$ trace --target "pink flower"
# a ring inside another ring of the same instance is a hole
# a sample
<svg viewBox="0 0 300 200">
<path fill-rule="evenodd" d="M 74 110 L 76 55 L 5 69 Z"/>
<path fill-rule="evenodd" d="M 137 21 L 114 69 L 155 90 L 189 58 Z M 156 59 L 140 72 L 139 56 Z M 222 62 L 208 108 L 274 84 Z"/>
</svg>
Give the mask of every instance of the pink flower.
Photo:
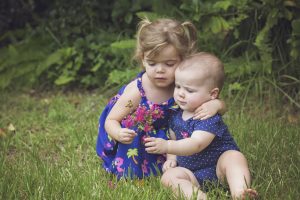
<svg viewBox="0 0 300 200">
<path fill-rule="evenodd" d="M 134 120 L 132 116 L 128 115 L 122 122 L 122 125 L 128 128 L 132 127 L 134 124 Z"/>
<path fill-rule="evenodd" d="M 164 113 L 163 112 L 162 110 L 158 109 L 159 110 L 155 110 L 153 113 L 153 118 L 156 119 L 162 118 Z"/>
<path fill-rule="evenodd" d="M 138 114 L 144 115 L 145 113 L 146 111 L 147 113 L 147 108 L 145 106 L 142 106 L 138 107 L 136 111 L 137 115 L 140 115 Z"/>
<path fill-rule="evenodd" d="M 163 112 L 159 106 L 154 104 L 154 105 L 151 106 L 150 110 L 152 118 L 155 120 L 163 117 Z"/>
<path fill-rule="evenodd" d="M 146 107 L 142 106 L 144 107 L 138 107 L 138 109 L 136 111 L 136 121 L 138 122 L 142 122 L 144 119 L 147 112 Z"/>
<path fill-rule="evenodd" d="M 147 124 L 145 124 L 144 129 L 145 132 L 148 132 L 152 130 L 152 126 L 150 126 Z"/>
<path fill-rule="evenodd" d="M 150 104 L 150 106 L 149 108 L 144 105 L 139 105 L 135 112 L 129 115 L 123 120 L 122 121 L 122 125 L 128 128 L 135 126 L 136 126 L 139 131 L 149 132 L 153 130 L 153 126 L 152 125 L 154 121 L 158 119 L 163 117 L 164 113 L 163 111 L 158 105 L 154 104 Z"/>
</svg>

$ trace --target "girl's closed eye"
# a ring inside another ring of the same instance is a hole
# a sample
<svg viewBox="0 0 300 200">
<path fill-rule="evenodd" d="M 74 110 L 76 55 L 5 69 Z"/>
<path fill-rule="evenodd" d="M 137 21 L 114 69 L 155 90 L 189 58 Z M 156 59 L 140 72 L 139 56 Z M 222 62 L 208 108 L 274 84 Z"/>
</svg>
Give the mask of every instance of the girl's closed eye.
<svg viewBox="0 0 300 200">
<path fill-rule="evenodd" d="M 172 67 L 177 63 L 175 62 L 171 61 L 173 62 L 167 62 L 165 63 L 168 67 Z"/>
<path fill-rule="evenodd" d="M 155 66 L 156 63 L 152 61 L 149 61 L 146 63 L 150 66 Z"/>
</svg>

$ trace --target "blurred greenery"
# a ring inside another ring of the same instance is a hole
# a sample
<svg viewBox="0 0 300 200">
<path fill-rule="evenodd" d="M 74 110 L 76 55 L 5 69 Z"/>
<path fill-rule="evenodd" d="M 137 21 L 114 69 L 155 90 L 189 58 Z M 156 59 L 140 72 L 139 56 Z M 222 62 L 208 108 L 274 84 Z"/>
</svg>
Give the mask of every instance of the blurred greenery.
<svg viewBox="0 0 300 200">
<path fill-rule="evenodd" d="M 290 103 L 299 108 L 300 97 L 300 69 L 299 65 L 300 57 L 300 3 L 296 0 L 243 0 L 239 1 L 231 0 L 166 0 L 162 1 L 156 0 L 151 1 L 143 0 L 114 0 L 110 1 L 98 0 L 73 1 L 61 0 L 48 1 L 42 0 L 1 0 L 0 8 L 0 90 L 14 90 L 34 88 L 40 90 L 50 89 L 67 90 L 77 88 L 91 89 L 100 88 L 114 88 L 131 79 L 135 71 L 141 70 L 137 64 L 130 61 L 135 45 L 136 26 L 141 17 L 147 17 L 151 19 L 161 17 L 168 17 L 180 20 L 189 20 L 194 23 L 199 31 L 199 50 L 213 52 L 221 58 L 225 64 L 227 77 L 226 86 L 229 95 L 250 91 L 262 96 L 271 89 L 276 91 Z"/>
<path fill-rule="evenodd" d="M 83 1 L 77 0 L 0 0 L 0 183 L 1 199 L 142 199 L 174 199 L 171 195 L 171 191 L 161 186 L 158 177 L 143 181 L 121 182 L 113 193 L 108 181 L 115 181 L 99 167 L 100 163 L 96 158 L 94 145 L 97 135 L 97 120 L 110 95 L 121 85 L 132 79 L 141 68 L 130 60 L 135 46 L 136 27 L 141 17 L 157 18 L 168 17 L 180 20 L 189 20 L 195 24 L 198 30 L 199 50 L 212 52 L 219 56 L 225 64 L 227 78 L 222 97 L 230 109 L 224 117 L 237 141 L 247 157 L 253 174 L 253 185 L 259 192 L 262 199 L 297 199 L 299 195 L 299 145 L 300 71 L 300 4 L 298 0 L 154 0 L 87 0 Z M 217 188 L 210 191 L 209 196 L 213 199 L 229 199 L 228 192 Z M 77 93 L 67 93 L 76 88 Z"/>
</svg>

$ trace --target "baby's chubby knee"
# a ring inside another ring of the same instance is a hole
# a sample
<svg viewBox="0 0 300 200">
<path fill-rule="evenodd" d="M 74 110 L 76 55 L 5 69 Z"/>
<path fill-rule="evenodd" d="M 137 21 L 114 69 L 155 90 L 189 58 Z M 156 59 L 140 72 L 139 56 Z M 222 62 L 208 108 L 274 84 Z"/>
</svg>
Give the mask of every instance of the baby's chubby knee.
<svg viewBox="0 0 300 200">
<path fill-rule="evenodd" d="M 163 174 L 161 178 L 161 182 L 163 185 L 169 187 L 167 186 L 172 186 L 173 184 L 178 182 L 178 180 L 184 178 L 186 175 L 184 171 L 183 171 L 181 167 L 177 167 L 173 168 L 170 168 L 166 170 Z"/>
<path fill-rule="evenodd" d="M 168 170 L 164 172 L 162 176 L 160 182 L 161 180 L 161 184 L 167 187 L 171 185 L 172 183 L 172 179 L 174 178 L 174 174 L 171 173 L 172 169 L 168 169 Z"/>
<path fill-rule="evenodd" d="M 197 181 L 195 177 L 192 172 L 185 168 L 181 167 L 176 167 L 174 168 L 170 168 L 164 172 L 161 178 L 161 183 L 165 186 L 177 185 L 178 181 L 185 180 L 189 181 L 193 183 L 197 183 Z"/>
<path fill-rule="evenodd" d="M 243 158 L 242 159 L 246 157 L 239 151 L 235 150 L 228 150 L 224 152 L 220 157 L 222 160 L 222 158 L 227 159 L 231 158 L 234 159 L 239 159 Z"/>
<path fill-rule="evenodd" d="M 223 171 L 227 171 L 226 170 L 229 166 L 230 168 L 233 166 L 240 166 L 241 164 L 246 165 L 247 165 L 247 161 L 245 157 L 240 151 L 232 150 L 228 150 L 222 154 L 218 160 L 217 165 L 217 170 L 220 169 Z"/>
</svg>

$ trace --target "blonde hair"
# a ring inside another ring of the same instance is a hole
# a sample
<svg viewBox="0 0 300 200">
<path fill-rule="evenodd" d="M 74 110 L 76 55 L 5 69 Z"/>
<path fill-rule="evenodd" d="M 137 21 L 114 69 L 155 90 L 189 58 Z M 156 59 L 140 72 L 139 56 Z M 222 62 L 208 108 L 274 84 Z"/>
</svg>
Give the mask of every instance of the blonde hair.
<svg viewBox="0 0 300 200">
<path fill-rule="evenodd" d="M 220 59 L 216 56 L 213 54 L 205 52 L 201 52 L 190 55 L 177 67 L 182 70 L 190 68 L 193 68 L 194 70 L 191 71 L 195 71 L 196 68 L 197 69 L 201 69 L 206 71 L 206 79 L 212 83 L 210 84 L 214 87 L 218 87 L 221 92 L 221 90 L 224 84 L 225 78 L 224 66 Z"/>
<path fill-rule="evenodd" d="M 147 19 L 143 19 L 138 25 L 136 50 L 133 59 L 142 65 L 143 56 L 145 52 L 150 51 L 149 56 L 153 57 L 159 53 L 161 49 L 170 44 L 174 46 L 178 53 L 181 59 L 183 59 L 189 55 L 195 53 L 197 50 L 197 30 L 192 23 L 187 21 L 182 23 L 176 20 L 166 18 L 162 18 L 152 22 Z"/>
</svg>

